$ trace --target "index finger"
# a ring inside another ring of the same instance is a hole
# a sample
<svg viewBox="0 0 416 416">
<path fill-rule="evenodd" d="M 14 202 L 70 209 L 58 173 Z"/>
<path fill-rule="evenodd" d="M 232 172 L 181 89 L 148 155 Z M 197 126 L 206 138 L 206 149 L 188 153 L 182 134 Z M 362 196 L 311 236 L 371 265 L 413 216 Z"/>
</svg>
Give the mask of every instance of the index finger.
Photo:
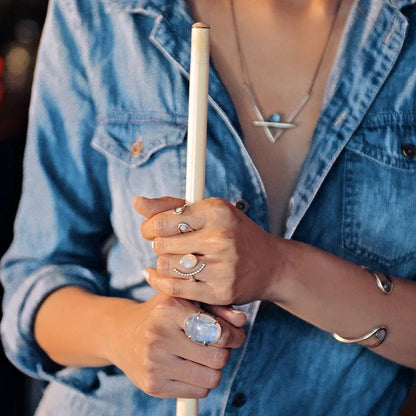
<svg viewBox="0 0 416 416">
<path fill-rule="evenodd" d="M 146 218 L 150 218 L 158 213 L 173 209 L 184 204 L 184 201 L 181 199 L 165 196 L 157 198 L 149 198 L 142 196 L 137 195 L 133 199 L 133 206 L 136 211 L 137 212 Z"/>
<path fill-rule="evenodd" d="M 202 229 L 206 223 L 206 217 L 203 210 L 201 210 L 197 203 L 190 206 L 186 205 L 181 214 L 178 214 L 176 209 L 172 209 L 159 213 L 144 221 L 141 226 L 141 231 L 144 238 L 148 240 L 152 240 L 157 237 L 167 237 L 179 234 L 181 233 L 180 225 L 182 224 L 185 230 L 192 231 Z"/>
</svg>

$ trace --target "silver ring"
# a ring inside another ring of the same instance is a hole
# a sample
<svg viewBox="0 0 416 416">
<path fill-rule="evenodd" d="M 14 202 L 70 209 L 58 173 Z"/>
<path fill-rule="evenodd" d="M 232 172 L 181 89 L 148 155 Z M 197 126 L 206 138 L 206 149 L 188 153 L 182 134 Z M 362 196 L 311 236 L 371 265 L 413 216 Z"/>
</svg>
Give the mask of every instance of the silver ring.
<svg viewBox="0 0 416 416">
<path fill-rule="evenodd" d="M 194 276 L 201 272 L 206 266 L 205 262 L 204 264 L 203 262 L 200 267 L 196 270 L 193 272 L 188 272 L 186 273 L 182 272 L 176 268 L 173 268 L 173 271 L 179 275 L 185 277 L 189 277 L 190 279 L 188 280 L 195 281 L 196 283 L 197 279 Z"/>
<path fill-rule="evenodd" d="M 184 326 L 184 331 L 188 338 L 194 342 L 199 344 L 203 344 L 207 346 L 217 343 L 221 337 L 222 331 L 221 325 L 219 323 L 216 319 L 209 315 L 204 313 L 198 312 L 190 315 L 185 319 Z"/>
<path fill-rule="evenodd" d="M 178 224 L 177 228 L 180 234 L 181 233 L 185 233 L 195 231 L 190 225 L 184 222 L 182 222 Z"/>
<path fill-rule="evenodd" d="M 183 206 L 173 209 L 173 214 L 178 215 L 182 215 L 188 205 L 186 204 L 183 205 Z"/>
</svg>

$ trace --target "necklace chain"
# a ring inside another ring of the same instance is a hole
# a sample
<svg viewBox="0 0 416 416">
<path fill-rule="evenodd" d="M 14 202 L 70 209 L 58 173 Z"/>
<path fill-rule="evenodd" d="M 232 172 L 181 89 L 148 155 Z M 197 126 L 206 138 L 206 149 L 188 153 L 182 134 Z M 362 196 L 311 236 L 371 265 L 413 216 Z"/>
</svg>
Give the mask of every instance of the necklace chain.
<svg viewBox="0 0 416 416">
<path fill-rule="evenodd" d="M 308 90 L 305 95 L 300 101 L 294 110 L 289 116 L 286 122 L 280 122 L 280 115 L 277 113 L 272 114 L 269 121 L 265 121 L 257 104 L 252 88 L 245 58 L 243 51 L 235 10 L 234 0 L 230 0 L 232 13 L 232 17 L 237 47 L 243 78 L 243 87 L 253 108 L 258 120 L 254 121 L 252 125 L 259 127 L 263 127 L 265 133 L 269 140 L 273 143 L 281 136 L 285 129 L 297 127 L 293 122 L 309 100 L 316 82 L 329 45 L 331 37 L 338 15 L 342 0 L 338 0 L 336 8 L 326 40 L 325 44 Z M 270 127 L 279 129 L 275 134 L 271 134 Z"/>
</svg>

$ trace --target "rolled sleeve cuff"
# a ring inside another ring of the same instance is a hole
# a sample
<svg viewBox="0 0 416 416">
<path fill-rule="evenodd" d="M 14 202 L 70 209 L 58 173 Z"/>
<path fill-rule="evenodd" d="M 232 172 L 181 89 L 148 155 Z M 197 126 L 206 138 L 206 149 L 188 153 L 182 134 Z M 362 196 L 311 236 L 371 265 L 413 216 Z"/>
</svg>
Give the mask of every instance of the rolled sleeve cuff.
<svg viewBox="0 0 416 416">
<path fill-rule="evenodd" d="M 71 265 L 48 265 L 31 274 L 13 295 L 4 306 L 4 314 L 1 326 L 4 350 L 9 359 L 20 369 L 25 373 L 33 377 L 49 381 L 54 380 L 60 381 L 82 390 L 88 390 L 95 381 L 96 369 L 63 367 L 51 360 L 39 346 L 35 339 L 34 332 L 34 320 L 41 305 L 48 295 L 61 288 L 68 286 L 77 286 L 99 295 L 106 295 L 107 280 L 104 274 L 97 273 L 79 266 Z"/>
</svg>

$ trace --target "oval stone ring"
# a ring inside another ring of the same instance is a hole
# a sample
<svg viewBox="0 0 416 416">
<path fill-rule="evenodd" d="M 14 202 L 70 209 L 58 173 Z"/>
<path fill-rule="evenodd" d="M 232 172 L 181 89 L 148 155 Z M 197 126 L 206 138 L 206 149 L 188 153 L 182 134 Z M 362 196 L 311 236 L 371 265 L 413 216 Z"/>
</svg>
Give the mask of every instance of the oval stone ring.
<svg viewBox="0 0 416 416">
<path fill-rule="evenodd" d="M 206 346 L 214 344 L 220 340 L 222 332 L 222 328 L 216 319 L 209 315 L 204 313 L 199 312 L 189 315 L 184 322 L 184 330 L 189 339 L 196 343 L 206 345 Z"/>
</svg>

